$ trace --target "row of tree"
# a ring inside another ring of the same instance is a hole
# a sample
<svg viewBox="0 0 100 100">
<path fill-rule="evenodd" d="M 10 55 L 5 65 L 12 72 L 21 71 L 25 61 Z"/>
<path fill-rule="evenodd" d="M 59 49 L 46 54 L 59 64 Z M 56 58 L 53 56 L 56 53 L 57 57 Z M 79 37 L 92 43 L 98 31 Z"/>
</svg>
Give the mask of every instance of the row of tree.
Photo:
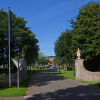
<svg viewBox="0 0 100 100">
<path fill-rule="evenodd" d="M 48 60 L 43 53 L 39 52 L 39 55 L 37 61 L 37 65 L 41 67 L 45 67 L 46 64 L 47 66 L 49 61 Z"/>
<path fill-rule="evenodd" d="M 38 56 L 38 60 L 37 58 L 36 63 L 34 63 L 30 66 L 29 66 L 26 68 L 30 70 L 34 68 L 39 69 L 44 69 L 48 67 L 49 67 L 49 60 L 48 60 L 46 56 L 45 58 L 45 55 L 41 52 L 39 52 Z"/>
<path fill-rule="evenodd" d="M 55 58 L 55 62 L 60 65 L 63 64 L 71 64 L 74 60 L 76 57 L 76 52 L 79 47 L 81 51 L 81 58 L 85 59 L 84 60 L 85 65 L 88 70 L 93 70 L 91 71 L 100 70 L 100 60 L 99 62 L 100 56 L 100 3 L 96 2 L 89 2 L 88 4 L 82 7 L 79 11 L 78 15 L 74 18 L 70 20 L 71 25 L 72 29 L 73 30 L 68 30 L 68 29 L 64 32 L 61 35 L 56 41 L 55 44 L 55 52 L 56 56 Z"/>
</svg>

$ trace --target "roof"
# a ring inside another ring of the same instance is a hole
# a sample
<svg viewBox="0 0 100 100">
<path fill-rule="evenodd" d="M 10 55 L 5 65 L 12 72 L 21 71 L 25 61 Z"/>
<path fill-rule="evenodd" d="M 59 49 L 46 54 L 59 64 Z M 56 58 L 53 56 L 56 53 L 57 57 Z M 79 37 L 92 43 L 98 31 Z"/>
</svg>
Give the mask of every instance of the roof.
<svg viewBox="0 0 100 100">
<path fill-rule="evenodd" d="M 56 56 L 47 56 L 47 58 L 54 58 Z"/>
<path fill-rule="evenodd" d="M 54 58 L 56 56 L 47 56 L 47 58 Z"/>
</svg>

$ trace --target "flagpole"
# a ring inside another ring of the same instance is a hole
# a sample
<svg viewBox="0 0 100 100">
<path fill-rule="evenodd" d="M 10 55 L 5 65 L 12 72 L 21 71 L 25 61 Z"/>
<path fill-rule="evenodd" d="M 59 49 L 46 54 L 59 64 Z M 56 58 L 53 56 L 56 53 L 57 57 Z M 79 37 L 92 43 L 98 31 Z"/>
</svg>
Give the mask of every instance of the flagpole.
<svg viewBox="0 0 100 100">
<path fill-rule="evenodd" d="M 10 51 L 11 47 L 10 43 L 11 41 L 11 36 L 10 38 L 11 32 L 11 20 L 10 7 L 8 7 L 8 12 L 9 10 L 8 14 L 9 20 L 9 32 L 8 39 L 9 37 L 8 41 L 9 51 L 9 87 L 11 87 L 11 51 L 10 53 L 11 49 Z"/>
</svg>

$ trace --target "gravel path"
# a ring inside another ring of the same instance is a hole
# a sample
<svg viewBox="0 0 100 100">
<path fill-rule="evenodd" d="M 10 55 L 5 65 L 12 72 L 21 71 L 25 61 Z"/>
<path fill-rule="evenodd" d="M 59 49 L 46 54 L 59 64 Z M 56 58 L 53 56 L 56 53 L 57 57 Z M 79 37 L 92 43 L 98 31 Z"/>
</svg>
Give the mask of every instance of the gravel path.
<svg viewBox="0 0 100 100">
<path fill-rule="evenodd" d="M 32 78 L 30 82 L 29 86 L 26 91 L 26 96 L 24 96 L 25 100 L 82 100 L 80 99 L 85 100 L 100 100 L 100 87 L 99 87 L 88 85 L 87 84 L 76 81 L 70 79 L 64 78 L 55 74 L 52 73 L 52 70 L 45 70 L 47 71 L 42 71 L 38 73 L 34 76 Z"/>
</svg>

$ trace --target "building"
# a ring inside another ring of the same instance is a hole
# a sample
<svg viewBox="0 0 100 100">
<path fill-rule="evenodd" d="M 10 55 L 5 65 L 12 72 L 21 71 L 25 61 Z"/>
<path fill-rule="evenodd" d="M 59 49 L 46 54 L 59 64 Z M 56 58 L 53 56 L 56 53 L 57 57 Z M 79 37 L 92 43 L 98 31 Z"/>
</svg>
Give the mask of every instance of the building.
<svg viewBox="0 0 100 100">
<path fill-rule="evenodd" d="M 46 58 L 47 58 L 49 62 L 49 66 L 50 64 L 52 66 L 54 63 L 54 57 L 56 56 L 47 56 Z"/>
</svg>

